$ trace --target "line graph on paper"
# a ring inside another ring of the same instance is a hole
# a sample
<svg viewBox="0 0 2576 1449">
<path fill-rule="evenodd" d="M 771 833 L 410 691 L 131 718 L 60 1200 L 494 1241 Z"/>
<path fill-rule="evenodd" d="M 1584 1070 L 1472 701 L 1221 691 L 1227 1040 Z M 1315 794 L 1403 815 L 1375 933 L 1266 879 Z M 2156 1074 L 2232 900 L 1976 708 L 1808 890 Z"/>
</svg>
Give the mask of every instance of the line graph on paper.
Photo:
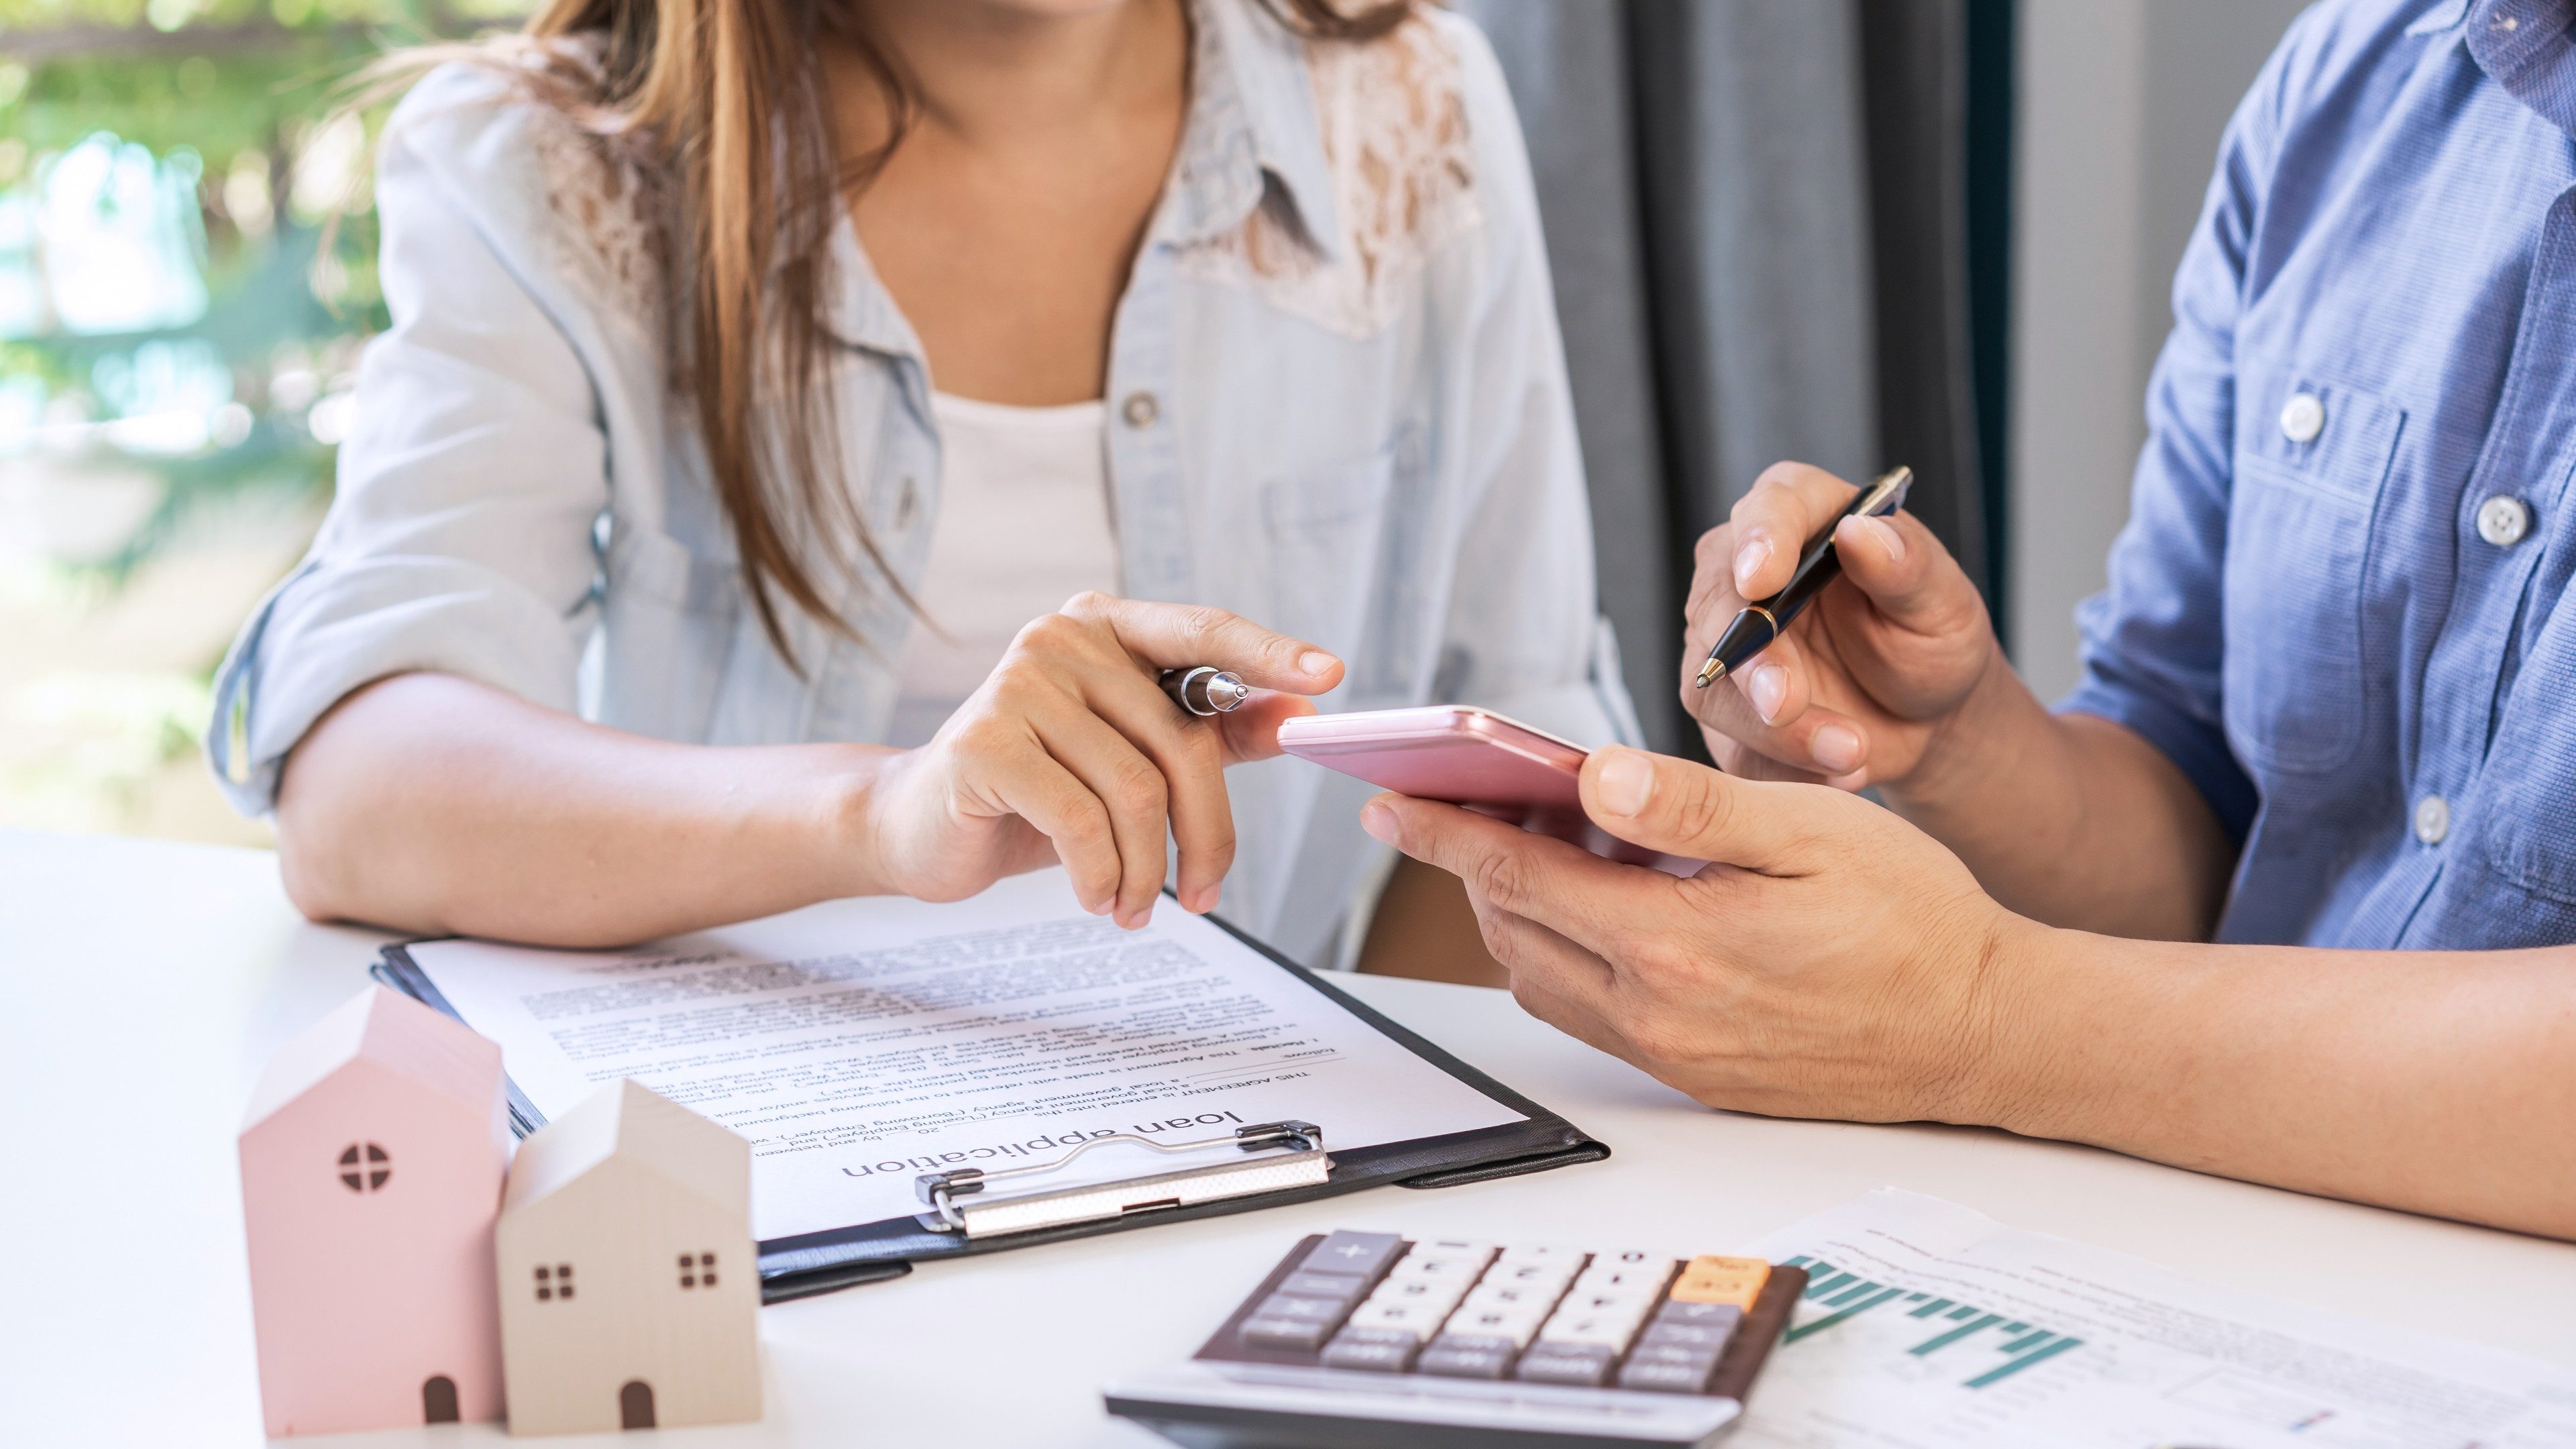
<svg viewBox="0 0 2576 1449">
<path fill-rule="evenodd" d="M 1811 1279 L 1783 1341 L 1789 1346 L 1840 1331 L 1846 1336 L 1861 1330 L 1854 1323 L 1860 1320 L 1890 1352 L 1894 1365 L 1909 1379 L 1944 1378 L 1971 1392 L 1988 1390 L 2057 1357 L 2083 1347 L 2084 1339 L 1948 1297 L 1876 1281 L 1819 1258 L 1798 1254 L 1785 1263 L 1807 1269 Z"/>
</svg>

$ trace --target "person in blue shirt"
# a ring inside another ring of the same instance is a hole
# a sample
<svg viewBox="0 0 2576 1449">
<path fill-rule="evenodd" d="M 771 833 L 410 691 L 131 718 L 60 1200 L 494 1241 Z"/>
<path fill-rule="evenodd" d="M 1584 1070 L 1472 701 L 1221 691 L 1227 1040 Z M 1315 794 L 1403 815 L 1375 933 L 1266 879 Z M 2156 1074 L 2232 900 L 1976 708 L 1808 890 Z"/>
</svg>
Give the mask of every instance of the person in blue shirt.
<svg viewBox="0 0 2576 1449">
<path fill-rule="evenodd" d="M 2576 143 L 2576 4 L 2568 0 L 2326 0 L 2296 23 L 2235 116 L 2174 292 L 2176 321 L 2148 395 L 2151 430 L 2105 592 L 2082 606 L 2084 678 L 2052 714 L 2011 672 L 1973 587 L 1911 517 L 1838 525 L 1845 575 L 1754 668 L 1692 700 L 1725 774 L 1624 749 L 1597 752 L 1584 773 L 1586 806 L 1608 830 L 1651 847 L 1720 863 L 1689 882 L 1616 865 L 1447 807 L 1383 796 L 1365 809 L 1370 831 L 1466 879 L 1489 941 L 1531 1010 L 1714 1105 L 1787 1115 L 1993 1124 L 2299 1189 L 2576 1239 L 2576 598 Z M 1844 481 L 1784 464 L 1700 544 L 1686 677 L 1727 618 L 1785 584 L 1795 548 L 1853 495 Z"/>
</svg>

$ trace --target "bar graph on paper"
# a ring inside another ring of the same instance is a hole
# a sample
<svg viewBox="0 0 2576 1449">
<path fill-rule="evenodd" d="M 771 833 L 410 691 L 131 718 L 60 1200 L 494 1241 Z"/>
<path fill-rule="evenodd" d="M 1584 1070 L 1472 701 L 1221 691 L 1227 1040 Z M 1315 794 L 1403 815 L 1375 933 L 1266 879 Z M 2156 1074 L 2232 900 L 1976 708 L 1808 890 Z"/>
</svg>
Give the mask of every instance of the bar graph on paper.
<svg viewBox="0 0 2576 1449">
<path fill-rule="evenodd" d="M 1950 1298 L 1876 1281 L 1807 1254 L 1786 1258 L 1786 1264 L 1807 1269 L 1811 1279 L 1783 1342 L 1789 1346 L 1833 1332 L 1869 1315 L 1880 1315 L 1870 1326 L 1885 1334 L 1901 1326 L 1910 1338 L 1901 1351 L 1916 1367 L 1907 1377 L 1948 1378 L 1967 1390 L 1987 1390 L 2056 1357 L 2083 1347 L 2083 1339 Z"/>
</svg>

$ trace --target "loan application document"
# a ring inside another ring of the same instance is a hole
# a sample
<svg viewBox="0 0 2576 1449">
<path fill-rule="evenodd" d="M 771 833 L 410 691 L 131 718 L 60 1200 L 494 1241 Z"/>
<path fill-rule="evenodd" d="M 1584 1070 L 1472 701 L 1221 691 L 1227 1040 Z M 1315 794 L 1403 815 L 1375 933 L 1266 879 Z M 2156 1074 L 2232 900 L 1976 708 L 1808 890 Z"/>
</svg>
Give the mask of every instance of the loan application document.
<svg viewBox="0 0 2576 1449">
<path fill-rule="evenodd" d="M 1081 911 L 1061 870 L 1011 878 L 969 901 L 938 906 L 895 897 L 840 901 L 626 951 L 557 951 L 461 940 L 411 944 L 407 954 L 469 1026 L 502 1046 L 506 1069 L 535 1108 L 551 1120 L 606 1083 L 629 1077 L 735 1130 L 754 1144 L 754 1235 L 765 1241 L 919 1214 L 915 1177 L 965 1166 L 992 1171 L 1053 1160 L 1083 1141 L 1125 1132 L 1175 1142 L 1226 1135 L 1233 1127 L 1291 1118 L 1319 1124 L 1328 1149 L 1352 1149 L 1520 1123 L 1527 1118 L 1430 1063 L 1224 931 L 1163 899 L 1149 927 L 1133 933 Z M 1123 1143 L 1105 1143 L 1049 1187 L 1195 1165 Z"/>
</svg>

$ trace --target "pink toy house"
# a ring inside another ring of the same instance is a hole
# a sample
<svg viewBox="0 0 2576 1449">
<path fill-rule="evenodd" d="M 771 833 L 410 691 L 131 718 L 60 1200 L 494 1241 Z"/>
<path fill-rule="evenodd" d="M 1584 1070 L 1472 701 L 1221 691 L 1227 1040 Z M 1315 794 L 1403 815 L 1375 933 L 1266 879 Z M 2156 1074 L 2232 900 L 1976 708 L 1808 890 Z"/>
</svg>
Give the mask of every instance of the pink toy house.
<svg viewBox="0 0 2576 1449">
<path fill-rule="evenodd" d="M 264 1418 L 269 1435 L 311 1434 L 497 1418 L 503 1406 L 492 1246 L 509 1145 L 500 1048 L 439 1012 L 383 988 L 371 988 L 295 1039 L 270 1063 L 254 1095 L 239 1143 Z"/>
</svg>

